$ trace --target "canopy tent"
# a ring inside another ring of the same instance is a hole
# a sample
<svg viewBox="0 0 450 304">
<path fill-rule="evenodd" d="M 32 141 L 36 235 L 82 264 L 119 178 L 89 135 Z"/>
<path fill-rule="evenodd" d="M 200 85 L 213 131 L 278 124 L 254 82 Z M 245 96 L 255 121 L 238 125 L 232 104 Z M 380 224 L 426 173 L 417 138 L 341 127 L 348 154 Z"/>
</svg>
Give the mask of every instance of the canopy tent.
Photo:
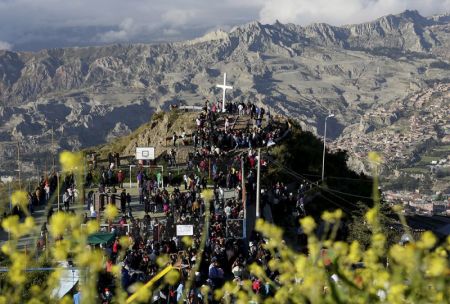
<svg viewBox="0 0 450 304">
<path fill-rule="evenodd" d="M 80 273 L 79 269 L 72 267 L 67 261 L 63 261 L 58 263 L 58 268 L 60 272 L 59 282 L 52 291 L 52 296 L 56 299 L 61 299 L 71 291 L 80 279 Z"/>
<path fill-rule="evenodd" d="M 115 236 L 113 233 L 97 232 L 98 233 L 94 233 L 88 236 L 87 240 L 88 244 L 92 245 L 96 245 L 109 243 L 113 241 L 115 237 Z"/>
</svg>

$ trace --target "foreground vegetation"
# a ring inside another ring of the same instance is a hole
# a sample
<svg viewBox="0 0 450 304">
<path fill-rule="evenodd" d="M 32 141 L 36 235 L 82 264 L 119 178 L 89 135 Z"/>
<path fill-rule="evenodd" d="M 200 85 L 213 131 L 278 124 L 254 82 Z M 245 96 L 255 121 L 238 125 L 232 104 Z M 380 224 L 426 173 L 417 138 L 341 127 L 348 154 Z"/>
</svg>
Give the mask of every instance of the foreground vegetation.
<svg viewBox="0 0 450 304">
<path fill-rule="evenodd" d="M 384 230 L 377 181 L 372 182 L 373 192 L 373 203 L 359 220 L 363 221 L 369 236 L 366 245 L 356 239 L 348 243 L 337 238 L 341 221 L 345 213 L 340 209 L 323 212 L 319 219 L 325 223 L 325 232 L 321 235 L 316 235 L 317 221 L 311 216 L 304 217 L 299 221 L 307 240 L 306 253 L 300 253 L 285 243 L 282 229 L 261 220 L 257 221 L 256 228 L 268 240 L 265 246 L 268 268 L 263 268 L 258 262 L 248 266 L 247 270 L 251 276 L 259 278 L 262 284 L 269 292 L 263 296 L 253 290 L 251 281 L 228 281 L 221 289 L 214 291 L 213 298 L 226 303 L 263 303 L 415 303 L 445 303 L 450 292 L 450 272 L 448 266 L 448 253 L 450 249 L 450 238 L 440 241 L 430 232 L 424 232 L 416 242 L 412 237 L 407 244 L 389 244 Z M 44 276 L 32 275 L 24 271 L 33 265 L 29 256 L 17 249 L 18 239 L 29 233 L 36 233 L 37 227 L 29 214 L 22 222 L 17 216 L 10 216 L 2 221 L 2 228 L 11 234 L 11 240 L 2 245 L 1 250 L 9 273 L 0 277 L 0 303 L 72 303 L 69 295 L 61 300 L 53 298 L 54 290 L 57 285 L 60 271 L 54 271 Z M 94 303 L 96 298 L 96 282 L 99 274 L 104 268 L 102 252 L 98 249 L 86 250 L 86 239 L 89 234 L 99 230 L 98 222 L 92 221 L 82 229 L 80 216 L 57 212 L 51 219 L 50 228 L 52 238 L 61 240 L 45 251 L 49 261 L 62 261 L 70 257 L 82 272 L 81 288 L 83 296 L 83 303 Z M 81 177 L 80 166 L 82 159 L 79 154 L 66 152 L 61 158 L 62 169 Z M 19 206 L 26 212 L 27 197 L 25 192 L 15 191 L 11 198 L 13 204 Z M 148 302 L 152 293 L 141 285 L 135 285 L 137 295 L 136 302 Z M 162 284 L 176 284 L 180 274 L 174 270 L 164 277 Z M 124 303 L 128 295 L 119 286 L 115 292 L 117 303 Z M 106 219 L 114 219 L 119 212 L 115 207 L 108 205 L 105 214 Z M 411 234 L 400 211 L 396 210 L 406 233 Z M 122 254 L 130 245 L 128 238 L 121 238 Z M 114 266 L 112 270 L 120 286 L 120 266 Z M 161 269 L 167 266 L 169 258 L 162 256 L 158 260 Z M 373 153 L 370 158 L 376 168 L 381 159 Z M 206 300 L 211 291 L 204 287 L 203 292 Z M 210 201 L 213 195 L 204 192 L 203 197 Z M 184 238 L 185 246 L 193 246 L 191 240 Z M 201 255 L 196 264 L 201 263 Z"/>
</svg>

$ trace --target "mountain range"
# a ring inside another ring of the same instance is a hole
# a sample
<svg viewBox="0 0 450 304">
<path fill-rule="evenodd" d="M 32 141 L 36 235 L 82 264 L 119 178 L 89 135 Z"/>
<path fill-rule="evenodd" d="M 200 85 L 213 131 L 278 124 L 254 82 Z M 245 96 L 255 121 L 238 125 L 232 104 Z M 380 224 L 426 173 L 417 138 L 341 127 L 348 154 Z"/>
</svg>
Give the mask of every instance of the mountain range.
<svg viewBox="0 0 450 304">
<path fill-rule="evenodd" d="M 0 155 L 2 159 L 0 175 L 9 175 L 16 166 L 17 142 L 20 142 L 23 170 L 33 175 L 50 165 L 50 150 L 78 149 L 103 143 L 129 133 L 148 121 L 155 111 L 167 109 L 172 104 L 203 104 L 205 100 L 221 100 L 221 92 L 215 85 L 223 81 L 222 74 L 226 72 L 233 90 L 227 91 L 227 100 L 257 102 L 278 113 L 297 119 L 305 129 L 322 135 L 325 117 L 331 112 L 336 116 L 328 121 L 327 135 L 336 142 L 349 137 L 358 142 L 359 134 L 365 134 L 392 126 L 403 117 L 419 113 L 421 109 L 408 110 L 396 105 L 407 104 L 412 96 L 450 82 L 450 14 L 425 17 L 414 11 L 406 11 L 400 14 L 385 16 L 371 22 L 337 27 L 321 23 L 304 27 L 292 24 L 252 22 L 235 28 L 228 32 L 218 30 L 193 40 L 158 44 L 116 44 L 107 46 L 41 50 L 35 53 L 25 52 L 0 51 Z M 374 119 L 365 119 L 363 128 L 356 128 L 369 113 L 381 112 L 389 113 Z M 365 169 L 359 162 L 355 167 Z M 355 153 L 349 144 L 350 154 Z M 436 140 L 445 135 L 439 133 Z"/>
</svg>

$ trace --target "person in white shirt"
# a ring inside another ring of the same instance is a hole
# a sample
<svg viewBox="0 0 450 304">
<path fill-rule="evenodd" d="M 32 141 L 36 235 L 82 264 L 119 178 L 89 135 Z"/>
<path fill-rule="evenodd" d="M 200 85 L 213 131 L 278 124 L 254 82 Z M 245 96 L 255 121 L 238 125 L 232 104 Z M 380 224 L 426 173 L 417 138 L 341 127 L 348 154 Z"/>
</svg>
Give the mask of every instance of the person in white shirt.
<svg viewBox="0 0 450 304">
<path fill-rule="evenodd" d="M 242 103 L 238 105 L 238 115 L 241 116 L 243 115 L 243 107 Z"/>
<path fill-rule="evenodd" d="M 45 194 L 45 198 L 47 202 L 48 201 L 50 197 L 50 188 L 48 184 L 46 183 L 44 187 Z"/>
<path fill-rule="evenodd" d="M 94 204 L 91 204 L 90 207 L 90 217 L 96 218 L 97 216 L 97 214 L 95 210 Z"/>
<path fill-rule="evenodd" d="M 69 211 L 70 198 L 69 194 L 70 193 L 66 190 L 63 195 L 63 201 L 65 209 L 65 211 Z"/>
<path fill-rule="evenodd" d="M 227 132 L 227 129 L 229 128 L 230 122 L 229 124 L 229 119 L 227 116 L 225 119 L 225 132 Z"/>
<path fill-rule="evenodd" d="M 224 209 L 224 211 L 226 215 L 227 218 L 230 218 L 231 214 L 231 210 L 232 211 L 230 206 L 228 204 Z"/>
</svg>

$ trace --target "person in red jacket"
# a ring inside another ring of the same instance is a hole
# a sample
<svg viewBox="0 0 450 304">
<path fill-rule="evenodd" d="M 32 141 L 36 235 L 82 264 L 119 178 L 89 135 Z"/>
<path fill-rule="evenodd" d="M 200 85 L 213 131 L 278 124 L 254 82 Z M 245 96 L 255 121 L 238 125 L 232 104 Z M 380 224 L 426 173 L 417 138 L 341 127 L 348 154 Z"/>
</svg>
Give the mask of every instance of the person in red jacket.
<svg viewBox="0 0 450 304">
<path fill-rule="evenodd" d="M 120 169 L 117 175 L 117 180 L 120 188 L 123 188 L 123 182 L 125 178 L 124 172 L 121 170 Z"/>
</svg>

